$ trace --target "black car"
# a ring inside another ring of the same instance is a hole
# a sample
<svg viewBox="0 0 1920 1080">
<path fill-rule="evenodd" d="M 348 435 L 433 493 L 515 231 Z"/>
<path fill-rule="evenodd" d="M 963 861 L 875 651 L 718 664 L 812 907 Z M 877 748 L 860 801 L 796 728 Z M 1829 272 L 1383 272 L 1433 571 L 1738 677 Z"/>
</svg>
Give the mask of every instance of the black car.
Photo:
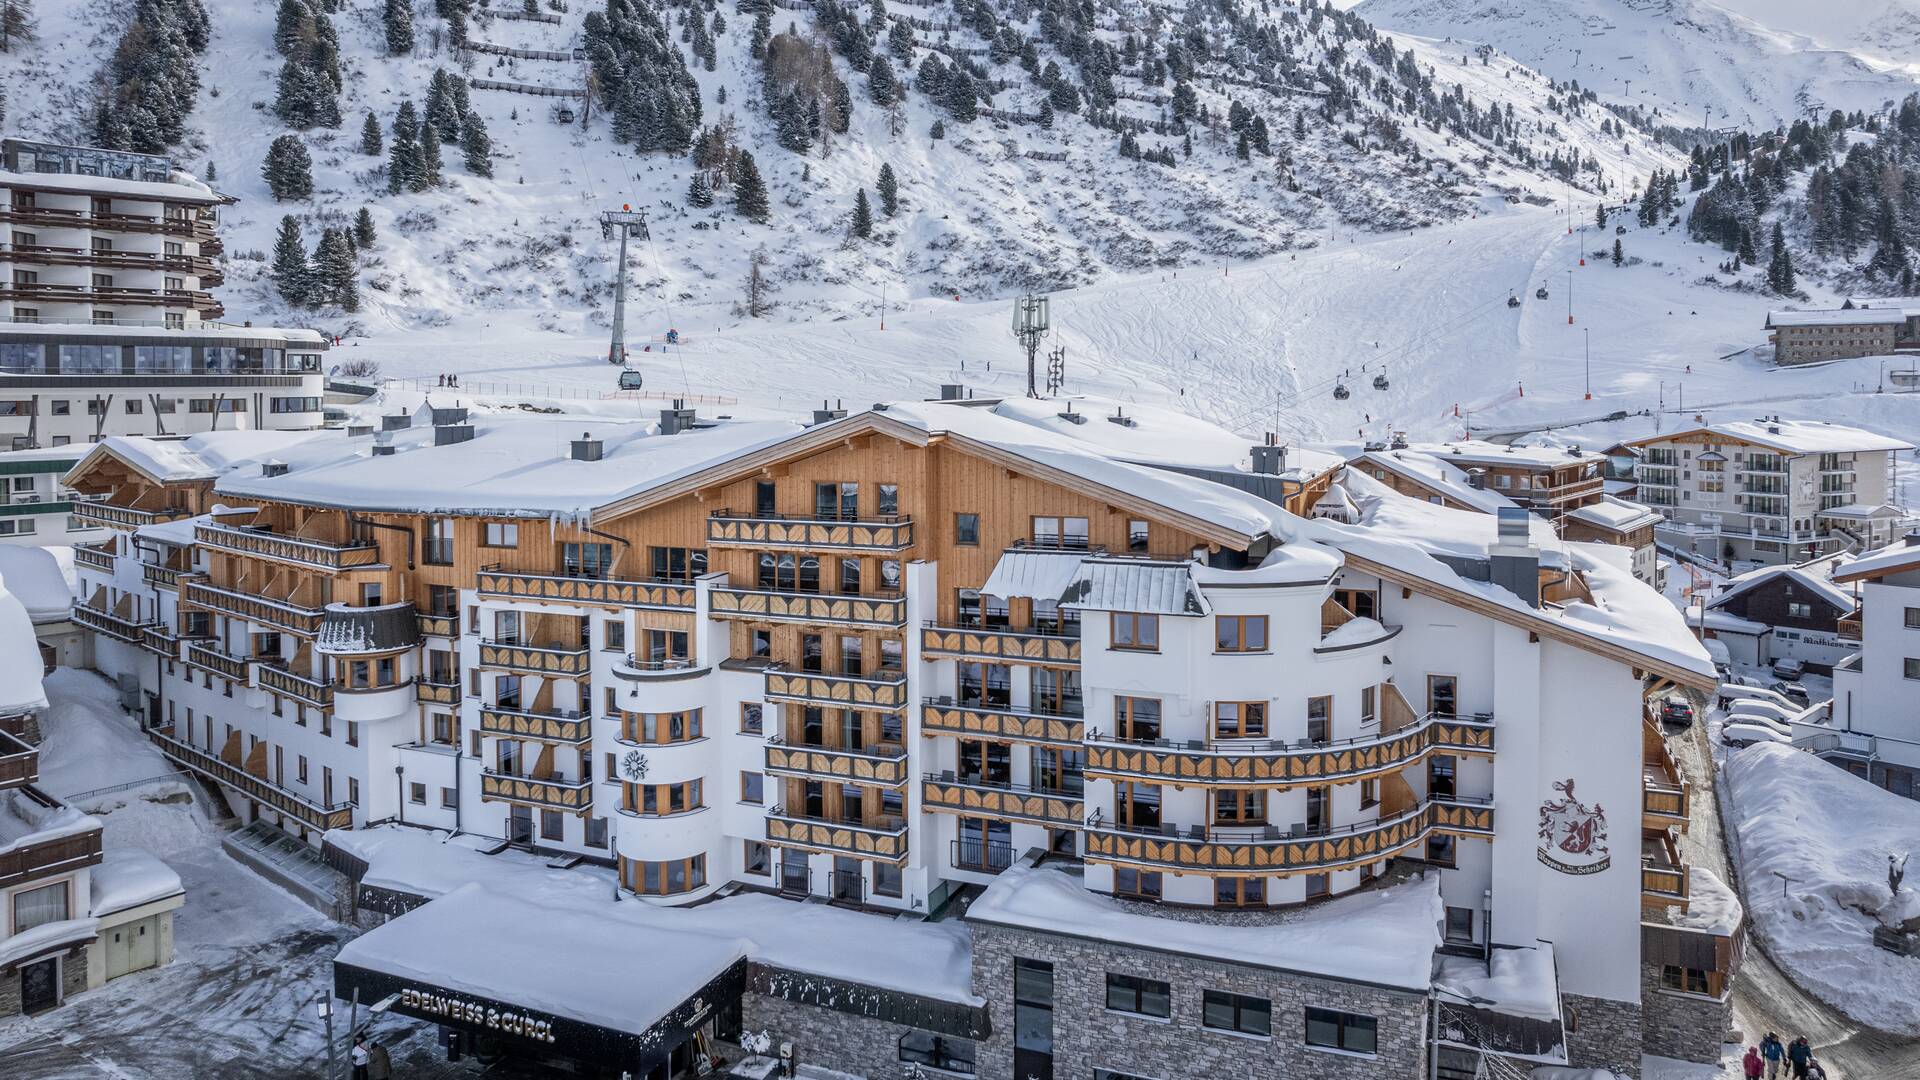
<svg viewBox="0 0 1920 1080">
<path fill-rule="evenodd" d="M 1683 727 L 1691 725 L 1695 719 L 1692 705 L 1684 699 L 1670 696 L 1662 704 L 1660 718 L 1663 723 Z"/>
</svg>

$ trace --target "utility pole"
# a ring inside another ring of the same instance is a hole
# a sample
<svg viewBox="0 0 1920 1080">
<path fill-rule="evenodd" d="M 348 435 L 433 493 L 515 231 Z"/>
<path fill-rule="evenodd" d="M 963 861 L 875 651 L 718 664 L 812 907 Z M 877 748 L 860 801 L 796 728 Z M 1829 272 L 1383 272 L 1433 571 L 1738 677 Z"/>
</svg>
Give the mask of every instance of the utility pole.
<svg viewBox="0 0 1920 1080">
<path fill-rule="evenodd" d="M 633 211 L 630 205 L 623 204 L 622 210 L 602 212 L 601 222 L 604 239 L 612 239 L 617 230 L 620 242 L 619 258 L 608 362 L 615 365 L 624 364 L 626 357 L 624 338 L 624 315 L 627 274 L 627 246 L 630 235 L 649 240 L 646 211 Z"/>
<path fill-rule="evenodd" d="M 1568 325 L 1574 325 L 1573 304 L 1573 295 L 1574 273 L 1571 269 L 1567 271 L 1569 279 L 1568 292 Z"/>
<path fill-rule="evenodd" d="M 1040 341 L 1050 334 L 1049 300 L 1047 296 L 1030 293 L 1017 299 L 1012 319 L 1011 331 L 1027 353 L 1027 397 L 1038 398 L 1036 360 Z"/>
<path fill-rule="evenodd" d="M 1583 328 L 1583 333 L 1585 340 L 1585 400 L 1592 400 L 1591 387 L 1590 328 Z"/>
</svg>

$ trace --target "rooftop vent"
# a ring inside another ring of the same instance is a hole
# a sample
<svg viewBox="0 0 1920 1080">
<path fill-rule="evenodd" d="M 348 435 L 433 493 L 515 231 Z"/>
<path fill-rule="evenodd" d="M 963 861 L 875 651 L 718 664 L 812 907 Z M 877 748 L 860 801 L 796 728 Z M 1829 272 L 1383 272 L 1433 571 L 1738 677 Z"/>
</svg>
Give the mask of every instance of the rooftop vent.
<svg viewBox="0 0 1920 1080">
<path fill-rule="evenodd" d="M 845 418 L 848 414 L 842 402 L 837 400 L 830 405 L 823 400 L 822 406 L 814 410 L 812 424 L 817 425 Z"/>
<path fill-rule="evenodd" d="M 440 426 L 467 423 L 469 416 L 468 409 L 464 407 L 432 407 L 432 421 L 436 426 Z"/>
<path fill-rule="evenodd" d="M 286 463 L 269 461 L 262 463 L 261 472 L 262 477 L 276 477 L 286 475 L 290 468 Z"/>
<path fill-rule="evenodd" d="M 1497 511 L 1497 538 L 1489 550 L 1490 578 L 1493 583 L 1507 589 L 1530 606 L 1539 607 L 1539 549 L 1530 543 L 1530 513 L 1522 507 L 1500 507 Z"/>
<path fill-rule="evenodd" d="M 1473 468 L 1466 471 L 1466 476 L 1469 487 L 1478 490 L 1484 490 L 1486 486 L 1486 470 L 1481 468 Z"/>
<path fill-rule="evenodd" d="M 1251 469 L 1255 474 L 1276 475 L 1283 473 L 1286 467 L 1287 447 L 1278 444 L 1276 434 L 1267 432 L 1263 443 L 1251 446 Z"/>
<path fill-rule="evenodd" d="M 399 414 L 388 415 L 381 417 L 381 430 L 388 431 L 405 429 L 411 427 L 412 419 L 403 409 Z"/>
<path fill-rule="evenodd" d="M 662 409 L 659 415 L 659 435 L 672 435 L 692 429 L 695 425 L 696 410 L 685 408 L 683 399 L 673 399 L 672 408 Z"/>
<path fill-rule="evenodd" d="M 952 401 L 965 400 L 970 396 L 965 384 L 952 383 L 940 385 L 940 401 Z"/>
<path fill-rule="evenodd" d="M 1114 415 L 1107 417 L 1108 421 L 1125 427 L 1132 428 L 1137 426 L 1136 420 L 1125 415 L 1122 407 L 1116 407 L 1116 411 Z"/>
<path fill-rule="evenodd" d="M 372 425 L 362 424 L 355 424 L 346 426 L 346 432 L 349 437 L 357 437 L 371 434 L 374 430 Z"/>
<path fill-rule="evenodd" d="M 592 437 L 590 433 L 584 431 L 581 437 L 571 442 L 571 459 L 577 461 L 600 461 L 603 456 L 603 442 Z"/>
<path fill-rule="evenodd" d="M 396 448 L 390 443 L 376 443 L 371 450 L 372 456 L 391 456 L 395 454 Z"/>
<path fill-rule="evenodd" d="M 1086 414 L 1074 413 L 1071 400 L 1066 403 L 1065 411 L 1057 414 L 1058 417 L 1076 425 L 1084 425 L 1087 421 Z"/>
<path fill-rule="evenodd" d="M 436 447 L 456 444 L 470 441 L 474 438 L 475 430 L 471 424 L 453 424 L 434 427 L 434 443 Z"/>
<path fill-rule="evenodd" d="M 1776 423 L 1772 424 L 1769 424 L 1767 429 L 1770 434 L 1781 434 L 1781 427 Z"/>
</svg>

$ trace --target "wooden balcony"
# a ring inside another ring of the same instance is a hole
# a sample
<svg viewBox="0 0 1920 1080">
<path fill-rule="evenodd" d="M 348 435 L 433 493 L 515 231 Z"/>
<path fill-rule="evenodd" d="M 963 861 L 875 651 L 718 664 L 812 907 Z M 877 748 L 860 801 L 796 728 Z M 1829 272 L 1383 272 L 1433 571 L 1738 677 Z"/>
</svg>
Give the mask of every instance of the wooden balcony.
<svg viewBox="0 0 1920 1080">
<path fill-rule="evenodd" d="M 86 229 L 100 231 L 166 235 L 186 238 L 201 243 L 203 254 L 216 254 L 205 247 L 216 235 L 213 221 L 187 217 L 140 215 L 107 212 L 103 213 L 42 207 L 0 210 L 0 222 L 44 228 L 67 229 Z"/>
<path fill-rule="evenodd" d="M 590 652 L 586 646 L 547 646 L 489 641 L 480 644 L 479 665 L 527 674 L 575 677 L 590 674 Z"/>
<path fill-rule="evenodd" d="M 1494 726 L 1491 722 L 1430 715 L 1387 735 L 1331 743 L 1238 741 L 1139 744 L 1093 734 L 1088 740 L 1086 774 L 1118 778 L 1142 778 L 1164 783 L 1280 788 L 1352 782 L 1396 772 L 1425 759 L 1431 753 L 1490 756 L 1494 748 Z"/>
<path fill-rule="evenodd" d="M 156 624 L 142 627 L 140 645 L 144 649 L 172 660 L 180 659 L 180 645 L 184 638 L 163 625 Z"/>
<path fill-rule="evenodd" d="M 482 770 L 482 801 L 495 801 L 577 813 L 588 812 L 592 806 L 592 782 L 587 780 L 544 779 L 499 773 L 492 770 Z"/>
<path fill-rule="evenodd" d="M 144 629 L 151 623 L 139 622 L 98 609 L 85 604 L 76 603 L 73 608 L 73 621 L 84 627 L 131 644 L 142 643 Z"/>
<path fill-rule="evenodd" d="M 967 816 L 1033 823 L 1053 827 L 1078 829 L 1084 824 L 1085 812 L 1082 794 L 973 780 L 945 772 L 938 775 L 928 773 L 923 776 L 923 809 L 932 812 L 948 812 Z"/>
<path fill-rule="evenodd" d="M 459 704 L 461 697 L 461 691 L 458 683 L 433 683 L 423 677 L 415 681 L 416 697 L 417 702 L 425 704 L 436 704 L 454 706 Z"/>
<path fill-rule="evenodd" d="M 201 581 L 183 582 L 182 600 L 186 603 L 247 621 L 310 637 L 317 632 L 324 613 L 323 609 L 307 607 L 218 587 Z"/>
<path fill-rule="evenodd" d="M 283 668 L 262 663 L 255 668 L 255 676 L 259 687 L 321 709 L 331 709 L 334 699 L 334 687 L 328 683 L 303 677 Z"/>
<path fill-rule="evenodd" d="M 1688 906 L 1690 894 L 1690 869 L 1681 861 L 1671 834 L 1643 835 L 1642 846 L 1642 906 L 1673 906 L 1685 910 Z"/>
<path fill-rule="evenodd" d="M 110 547 L 98 547 L 87 545 L 76 545 L 73 549 L 76 564 L 111 574 L 115 568 L 115 555 Z"/>
<path fill-rule="evenodd" d="M 435 615 L 424 613 L 416 613 L 419 634 L 423 637 L 432 636 L 451 638 L 459 636 L 458 615 Z"/>
<path fill-rule="evenodd" d="M 283 562 L 309 568 L 331 571 L 375 564 L 379 558 L 376 546 L 365 542 L 343 544 L 285 536 L 267 532 L 216 524 L 195 525 L 195 538 L 201 545 L 227 552 Z"/>
<path fill-rule="evenodd" d="M 1278 826 L 1208 827 L 1145 829 L 1089 820 L 1085 832 L 1085 857 L 1090 861 L 1182 870 L 1277 874 L 1342 869 L 1377 862 L 1415 849 L 1433 834 L 1491 838 L 1494 832 L 1492 804 L 1430 799 L 1409 811 L 1376 822 L 1360 823 L 1333 830 L 1292 834 Z"/>
<path fill-rule="evenodd" d="M 1837 620 L 1836 635 L 1842 639 L 1858 642 L 1863 640 L 1863 609 L 1858 606 L 1850 612 Z"/>
<path fill-rule="evenodd" d="M 141 564 L 143 580 L 149 586 L 177 591 L 183 578 L 191 579 L 202 575 L 195 571 L 178 569 L 145 562 Z"/>
<path fill-rule="evenodd" d="M 82 499 L 73 503 L 72 514 L 80 520 L 95 525 L 130 531 L 148 525 L 162 523 L 192 516 L 188 509 L 180 507 L 165 507 L 153 509 L 141 509 L 115 505 L 107 502 Z"/>
<path fill-rule="evenodd" d="M 38 749 L 22 739 L 9 733 L 0 731 L 0 791 L 32 784 L 38 781 Z"/>
<path fill-rule="evenodd" d="M 1081 642 L 1077 633 L 1069 635 L 999 628 L 950 627 L 929 623 L 922 628 L 922 654 L 929 658 L 949 658 L 989 662 L 1065 666 L 1078 665 L 1081 658 Z"/>
<path fill-rule="evenodd" d="M 591 739 L 591 717 L 575 712 L 556 710 L 544 713 L 514 709 L 502 706 L 482 705 L 480 711 L 480 729 L 482 733 L 516 739 L 577 746 Z"/>
<path fill-rule="evenodd" d="M 897 594 L 860 595 L 829 593 L 803 593 L 721 586 L 710 592 L 710 608 L 712 616 L 759 622 L 768 621 L 839 625 L 901 627 L 905 625 L 906 605 L 904 597 Z"/>
<path fill-rule="evenodd" d="M 173 737 L 171 728 L 148 729 L 148 736 L 168 758 L 181 766 L 219 783 L 312 829 L 320 831 L 352 827 L 352 805 L 348 803 L 322 804 L 273 784 L 264 778 Z"/>
<path fill-rule="evenodd" d="M 185 658 L 188 663 L 243 685 L 251 685 L 249 662 L 242 658 L 231 656 L 204 644 L 192 643 L 187 646 Z"/>
<path fill-rule="evenodd" d="M 30 834 L 0 853 L 0 889 L 48 878 L 100 863 L 102 856 L 101 828 L 97 825 L 78 833 L 61 833 L 37 840 Z M 48 809 L 59 808 L 60 802 L 32 787 L 23 786 L 15 792 L 14 798 L 23 798 Z"/>
<path fill-rule="evenodd" d="M 74 283 L 25 283 L 0 281 L 0 300 L 34 303 L 60 303 L 152 306 L 200 309 L 208 319 L 218 318 L 225 308 L 208 292 L 203 290 L 118 286 L 98 286 Z"/>
<path fill-rule="evenodd" d="M 1078 747 L 1084 742 L 1084 722 L 1082 717 L 979 704 L 961 705 L 944 698 L 927 698 L 923 705 L 921 725 L 922 733 L 929 735 L 951 735 L 999 742 Z"/>
<path fill-rule="evenodd" d="M 1671 827 L 1687 831 L 1690 810 L 1690 784 L 1681 778 L 1673 759 L 1661 742 L 1643 763 L 1643 826 L 1648 829 L 1661 830 Z"/>
<path fill-rule="evenodd" d="M 908 828 L 904 819 L 875 819 L 863 822 L 842 821 L 813 818 L 787 812 L 780 805 L 770 809 L 765 820 L 766 840 L 772 844 L 898 863 L 906 859 L 908 852 Z"/>
<path fill-rule="evenodd" d="M 746 547 L 756 549 L 787 549 L 828 552 L 897 553 L 913 545 L 913 521 L 909 518 L 887 518 L 870 521 L 843 521 L 834 519 L 744 515 L 722 508 L 708 518 L 707 547 Z"/>
<path fill-rule="evenodd" d="M 801 744 L 787 744 L 778 735 L 768 737 L 765 748 L 765 771 L 771 774 L 894 787 L 904 786 L 908 778 L 906 750 L 898 745 L 882 744 L 863 750 L 851 750 Z"/>
<path fill-rule="evenodd" d="M 508 571 L 495 567 L 479 572 L 476 589 L 480 595 L 496 599 L 523 600 L 556 604 L 691 611 L 695 603 L 695 587 L 690 583 L 613 580 L 589 577 L 538 574 Z"/>
<path fill-rule="evenodd" d="M 841 675 L 828 672 L 799 672 L 775 666 L 765 672 L 765 695 L 768 700 L 882 711 L 898 711 L 907 707 L 907 680 L 904 672 L 878 672 L 868 676 Z"/>
</svg>

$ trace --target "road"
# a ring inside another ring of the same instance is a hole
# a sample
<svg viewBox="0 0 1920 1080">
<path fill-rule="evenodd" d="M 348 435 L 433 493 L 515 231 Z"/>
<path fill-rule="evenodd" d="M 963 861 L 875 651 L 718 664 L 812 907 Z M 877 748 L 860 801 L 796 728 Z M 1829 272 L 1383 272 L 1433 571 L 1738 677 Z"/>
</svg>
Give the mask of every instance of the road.
<svg viewBox="0 0 1920 1080">
<path fill-rule="evenodd" d="M 1802 991 L 1769 957 L 1750 933 L 1743 967 L 1734 987 L 1734 1021 L 1742 1040 L 1753 1045 L 1769 1029 L 1786 1039 L 1805 1034 L 1832 1080 L 1920 1080 L 1920 1042 L 1857 1025 L 1829 1006 Z M 1719 808 L 1713 793 L 1717 790 L 1704 724 L 1694 724 L 1685 735 L 1670 738 L 1670 748 L 1679 767 L 1694 789 L 1689 826 L 1679 845 L 1687 863 L 1706 867 L 1730 883 L 1736 880 L 1729 863 Z"/>
</svg>

